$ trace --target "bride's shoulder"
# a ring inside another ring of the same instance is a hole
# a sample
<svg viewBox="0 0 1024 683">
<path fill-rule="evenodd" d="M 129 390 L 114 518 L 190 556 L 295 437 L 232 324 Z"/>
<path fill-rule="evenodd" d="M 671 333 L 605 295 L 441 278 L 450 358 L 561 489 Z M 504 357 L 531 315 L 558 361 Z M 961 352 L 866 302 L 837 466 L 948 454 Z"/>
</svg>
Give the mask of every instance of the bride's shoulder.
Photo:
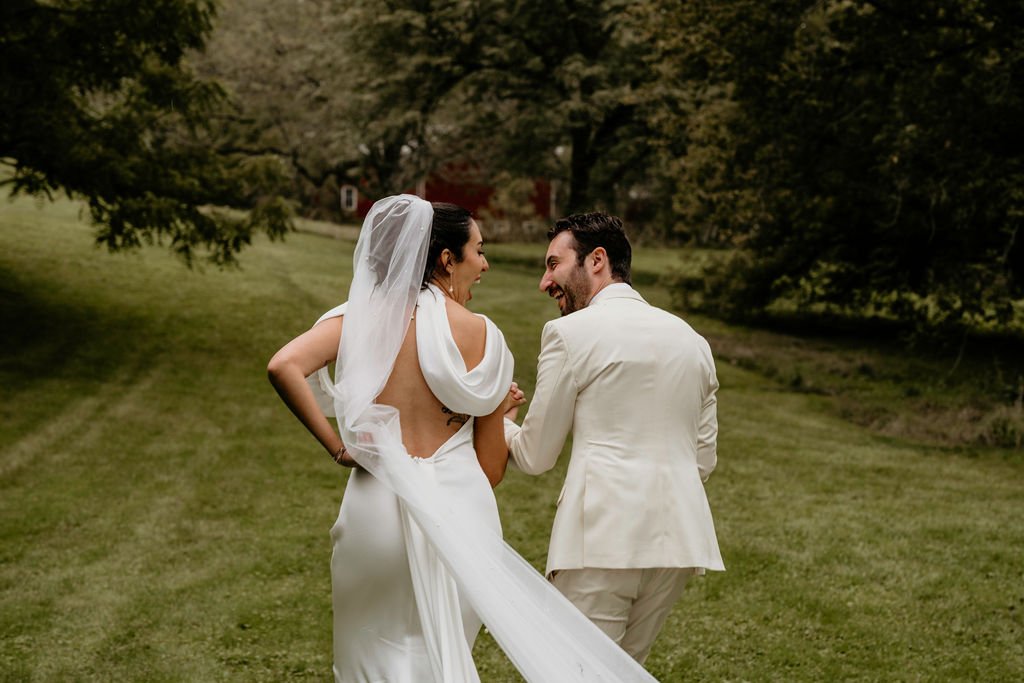
<svg viewBox="0 0 1024 683">
<path fill-rule="evenodd" d="M 462 356 L 467 368 L 472 368 L 479 364 L 485 355 L 486 339 L 486 324 L 484 319 L 474 314 L 462 306 L 454 302 L 446 301 L 448 320 L 452 336 Z"/>
<path fill-rule="evenodd" d="M 453 334 L 469 335 L 470 337 L 483 336 L 485 332 L 486 325 L 485 318 L 470 311 L 463 306 L 451 300 L 447 300 L 446 304 L 448 319 L 452 329 Z"/>
</svg>

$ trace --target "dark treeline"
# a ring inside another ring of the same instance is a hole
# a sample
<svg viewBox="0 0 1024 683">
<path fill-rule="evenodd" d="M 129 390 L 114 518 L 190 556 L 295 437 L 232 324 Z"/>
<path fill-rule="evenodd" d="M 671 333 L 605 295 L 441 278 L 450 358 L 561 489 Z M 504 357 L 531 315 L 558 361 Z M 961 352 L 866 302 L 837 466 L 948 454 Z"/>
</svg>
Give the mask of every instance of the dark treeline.
<svg viewBox="0 0 1024 683">
<path fill-rule="evenodd" d="M 212 3 L 193 0 L 36 2 L 13 0 L 0 9 L 0 91 L 9 112 L 0 124 L 0 154 L 18 191 L 40 193 L 62 188 L 89 200 L 103 240 L 113 247 L 131 246 L 148 237 L 167 235 L 179 251 L 205 247 L 218 261 L 228 260 L 256 228 L 281 232 L 280 196 L 308 215 L 331 216 L 341 182 L 356 182 L 371 198 L 407 189 L 426 174 L 452 163 L 499 189 L 497 200 L 512 215 L 531 178 L 557 182 L 560 213 L 599 207 L 620 214 L 655 240 L 723 249 L 702 278 L 685 282 L 693 301 L 721 315 L 743 317 L 780 309 L 832 314 L 873 315 L 933 328 L 1010 326 L 1021 318 L 1024 248 L 1019 232 L 1024 188 L 1020 136 L 1024 7 L 1009 0 L 881 0 L 505 1 L 232 0 L 214 17 Z M 259 208 L 253 214 L 212 213 L 210 205 Z"/>
</svg>

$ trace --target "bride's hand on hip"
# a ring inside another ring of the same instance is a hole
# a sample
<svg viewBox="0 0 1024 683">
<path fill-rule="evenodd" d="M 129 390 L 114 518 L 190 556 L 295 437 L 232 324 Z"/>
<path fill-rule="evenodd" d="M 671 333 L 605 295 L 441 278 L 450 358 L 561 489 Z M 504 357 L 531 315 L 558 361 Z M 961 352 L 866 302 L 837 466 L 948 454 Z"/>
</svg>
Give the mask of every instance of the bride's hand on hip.
<svg viewBox="0 0 1024 683">
<path fill-rule="evenodd" d="M 332 455 L 332 459 L 338 464 L 345 467 L 362 469 L 361 465 L 353 458 L 344 445 L 343 445 Z"/>
</svg>

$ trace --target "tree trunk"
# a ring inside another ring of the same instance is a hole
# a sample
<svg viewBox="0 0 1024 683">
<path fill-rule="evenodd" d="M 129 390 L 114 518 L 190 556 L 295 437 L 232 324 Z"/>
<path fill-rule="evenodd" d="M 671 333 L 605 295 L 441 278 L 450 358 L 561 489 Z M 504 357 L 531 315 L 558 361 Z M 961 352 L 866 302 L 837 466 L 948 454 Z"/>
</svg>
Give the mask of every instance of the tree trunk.
<svg viewBox="0 0 1024 683">
<path fill-rule="evenodd" d="M 572 148 L 571 152 L 569 194 L 566 210 L 567 215 L 591 210 L 589 195 L 589 182 L 591 166 L 590 133 L 589 127 L 577 127 L 572 130 Z"/>
</svg>

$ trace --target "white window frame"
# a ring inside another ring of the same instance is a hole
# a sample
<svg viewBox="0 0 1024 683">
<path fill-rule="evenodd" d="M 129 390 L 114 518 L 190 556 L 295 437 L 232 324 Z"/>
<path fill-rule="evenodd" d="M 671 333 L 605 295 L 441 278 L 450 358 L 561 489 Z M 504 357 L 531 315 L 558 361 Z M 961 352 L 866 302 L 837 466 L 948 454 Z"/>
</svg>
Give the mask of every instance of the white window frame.
<svg viewBox="0 0 1024 683">
<path fill-rule="evenodd" d="M 344 184 L 339 187 L 340 204 L 342 212 L 347 213 L 352 213 L 356 212 L 358 205 L 358 188 L 350 184 Z"/>
</svg>

